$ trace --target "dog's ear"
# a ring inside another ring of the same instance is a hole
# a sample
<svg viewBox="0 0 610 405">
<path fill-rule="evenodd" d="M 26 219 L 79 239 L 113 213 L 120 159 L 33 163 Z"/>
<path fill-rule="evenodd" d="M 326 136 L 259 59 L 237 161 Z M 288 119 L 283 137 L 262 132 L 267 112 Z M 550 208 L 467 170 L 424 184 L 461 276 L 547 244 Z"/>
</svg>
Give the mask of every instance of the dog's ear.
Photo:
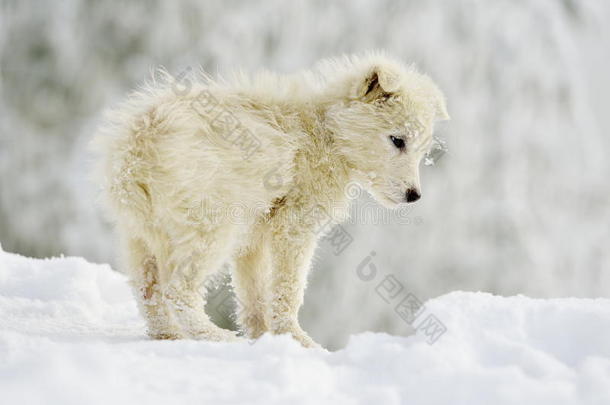
<svg viewBox="0 0 610 405">
<path fill-rule="evenodd" d="M 445 97 L 439 90 L 434 103 L 435 109 L 435 119 L 438 121 L 446 121 L 451 119 L 449 114 L 447 110 Z"/>
<path fill-rule="evenodd" d="M 366 102 L 371 102 L 390 98 L 398 88 L 397 78 L 388 70 L 378 66 L 375 66 L 368 71 L 363 80 L 360 81 L 357 92 L 357 96 Z"/>
<path fill-rule="evenodd" d="M 437 115 L 436 117 L 438 121 L 447 121 L 451 119 L 451 118 L 446 108 L 445 102 L 443 101 L 437 105 Z"/>
</svg>

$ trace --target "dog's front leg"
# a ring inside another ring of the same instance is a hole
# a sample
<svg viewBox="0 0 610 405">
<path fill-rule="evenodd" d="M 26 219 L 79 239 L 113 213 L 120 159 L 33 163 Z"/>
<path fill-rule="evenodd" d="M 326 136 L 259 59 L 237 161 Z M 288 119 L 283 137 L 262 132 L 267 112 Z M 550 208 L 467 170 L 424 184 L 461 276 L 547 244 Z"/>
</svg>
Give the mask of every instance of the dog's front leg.
<svg viewBox="0 0 610 405">
<path fill-rule="evenodd" d="M 298 313 L 303 301 L 308 273 L 316 241 L 316 235 L 308 229 L 294 229 L 299 227 L 289 223 L 282 223 L 274 230 L 271 245 L 273 270 L 272 271 L 270 321 L 271 332 L 275 334 L 290 334 L 305 347 L 321 347 L 312 340 L 301 328 L 298 321 Z"/>
</svg>

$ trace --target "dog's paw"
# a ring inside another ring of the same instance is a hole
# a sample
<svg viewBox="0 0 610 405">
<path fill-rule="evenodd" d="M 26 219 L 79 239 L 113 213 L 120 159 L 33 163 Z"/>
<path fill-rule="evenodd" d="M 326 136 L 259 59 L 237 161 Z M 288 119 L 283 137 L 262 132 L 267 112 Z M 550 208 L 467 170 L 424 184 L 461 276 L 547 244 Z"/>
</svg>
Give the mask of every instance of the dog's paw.
<svg viewBox="0 0 610 405">
<path fill-rule="evenodd" d="M 304 331 L 299 326 L 295 326 L 294 325 L 289 328 L 282 330 L 276 332 L 275 334 L 287 334 L 291 335 L 293 339 L 300 343 L 303 347 L 308 348 L 322 348 L 322 346 L 317 343 Z"/>
<path fill-rule="evenodd" d="M 176 332 L 150 332 L 150 331 L 147 333 L 150 338 L 154 340 L 177 340 L 182 339 L 185 337 L 183 334 Z"/>
<path fill-rule="evenodd" d="M 204 330 L 191 333 L 189 337 L 195 340 L 202 340 L 218 342 L 234 342 L 247 341 L 243 337 L 237 336 L 237 332 L 219 328 L 213 328 Z"/>
<path fill-rule="evenodd" d="M 316 342 L 308 335 L 304 332 L 300 331 L 302 332 L 297 334 L 293 333 L 292 332 L 292 337 L 300 343 L 303 347 L 308 348 L 322 349 L 322 346 Z"/>
</svg>

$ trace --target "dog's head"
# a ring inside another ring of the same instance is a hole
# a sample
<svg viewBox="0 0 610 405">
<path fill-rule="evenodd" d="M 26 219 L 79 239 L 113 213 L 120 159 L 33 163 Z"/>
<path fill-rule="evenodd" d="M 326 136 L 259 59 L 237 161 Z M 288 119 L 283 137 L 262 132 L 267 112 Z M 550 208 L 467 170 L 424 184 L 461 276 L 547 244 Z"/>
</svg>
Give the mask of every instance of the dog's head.
<svg viewBox="0 0 610 405">
<path fill-rule="evenodd" d="M 379 202 L 388 207 L 395 207 L 399 204 L 413 202 L 419 199 L 421 195 L 419 172 L 420 163 L 433 144 L 434 121 L 449 119 L 443 94 L 430 78 L 402 65 L 384 58 L 373 58 L 359 66 L 355 65 L 352 72 L 345 72 L 343 79 L 335 83 L 334 90 L 343 89 L 343 98 L 330 107 L 331 124 L 337 138 L 337 143 L 352 166 L 357 179 Z"/>
</svg>

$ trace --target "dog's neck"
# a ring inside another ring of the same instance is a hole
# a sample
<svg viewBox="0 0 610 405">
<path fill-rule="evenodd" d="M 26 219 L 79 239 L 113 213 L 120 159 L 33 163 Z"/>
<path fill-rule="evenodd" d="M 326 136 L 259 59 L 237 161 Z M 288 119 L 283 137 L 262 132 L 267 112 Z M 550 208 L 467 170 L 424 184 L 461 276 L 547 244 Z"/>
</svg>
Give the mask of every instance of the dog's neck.
<svg viewBox="0 0 610 405">
<path fill-rule="evenodd" d="M 299 190 L 299 199 L 308 200 L 315 195 L 318 201 L 310 201 L 311 204 L 319 204 L 337 215 L 331 215 L 337 223 L 345 219 L 349 202 L 345 191 L 356 176 L 355 165 L 352 161 L 353 157 L 345 156 L 347 150 L 342 143 L 346 142 L 338 137 L 329 114 L 332 104 L 329 100 L 312 99 L 295 102 L 284 101 L 267 105 L 267 121 L 275 128 L 290 137 L 299 137 L 294 158 L 295 170 L 297 177 L 293 179 L 292 191 Z"/>
<path fill-rule="evenodd" d="M 300 147 L 295 156 L 296 173 L 308 173 L 307 177 L 295 179 L 296 183 L 306 182 L 310 184 L 303 184 L 305 190 L 310 190 L 311 195 L 320 196 L 320 201 L 315 202 L 326 207 L 335 221 L 342 221 L 347 214 L 346 209 L 348 205 L 348 200 L 345 191 L 353 177 L 349 161 L 343 154 L 343 149 L 338 147 L 335 133 L 328 124 L 328 110 L 326 106 L 314 103 L 309 103 L 298 108 L 299 131 L 303 137 Z"/>
</svg>

